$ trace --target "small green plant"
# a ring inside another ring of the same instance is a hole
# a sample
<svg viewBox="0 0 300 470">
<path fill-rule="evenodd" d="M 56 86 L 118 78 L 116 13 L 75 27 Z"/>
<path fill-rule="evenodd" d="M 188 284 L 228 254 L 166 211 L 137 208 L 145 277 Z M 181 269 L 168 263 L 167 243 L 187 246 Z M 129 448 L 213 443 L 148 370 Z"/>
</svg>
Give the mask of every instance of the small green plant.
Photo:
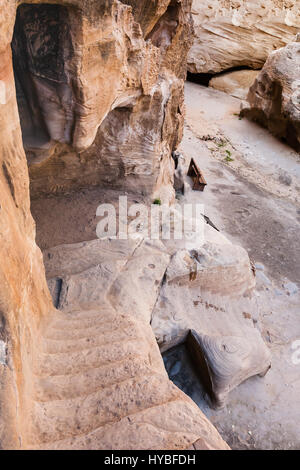
<svg viewBox="0 0 300 470">
<path fill-rule="evenodd" d="M 161 201 L 158 197 L 158 199 L 155 199 L 153 202 L 153 204 L 158 205 L 162 205 Z"/>
<path fill-rule="evenodd" d="M 228 150 L 226 150 L 226 154 L 227 154 L 224 160 L 227 162 L 231 162 L 235 160 L 232 158 L 232 153 Z"/>
<path fill-rule="evenodd" d="M 226 145 L 226 141 L 220 141 L 222 142 L 218 142 L 217 144 L 219 148 L 224 147 Z"/>
<path fill-rule="evenodd" d="M 234 116 L 238 117 L 239 120 L 242 120 L 243 118 L 240 113 L 233 113 Z"/>
</svg>

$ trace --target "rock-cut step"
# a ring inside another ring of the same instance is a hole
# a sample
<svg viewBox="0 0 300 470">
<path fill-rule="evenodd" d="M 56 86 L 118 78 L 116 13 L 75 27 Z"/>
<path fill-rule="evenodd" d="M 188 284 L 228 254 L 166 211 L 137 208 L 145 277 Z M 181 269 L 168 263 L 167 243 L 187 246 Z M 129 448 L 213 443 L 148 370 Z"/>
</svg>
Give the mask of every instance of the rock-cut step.
<svg viewBox="0 0 300 470">
<path fill-rule="evenodd" d="M 109 364 L 100 366 L 95 368 L 88 369 L 78 374 L 70 375 L 64 375 L 40 377 L 35 377 L 34 396 L 34 400 L 41 402 L 68 399 L 86 395 L 87 393 L 92 393 L 118 383 L 127 381 L 137 376 L 148 375 L 151 370 L 151 365 L 148 356 L 137 355 L 129 361 L 123 359 L 113 365 Z"/>
<path fill-rule="evenodd" d="M 81 351 L 107 345 L 114 343 L 121 343 L 127 340 L 135 340 L 138 336 L 138 328 L 131 326 L 127 326 L 127 328 L 120 331 L 109 329 L 107 328 L 105 332 L 99 331 L 99 326 L 98 328 L 99 334 L 95 334 L 95 328 L 92 335 L 73 339 L 69 339 L 61 340 L 63 339 L 43 338 L 42 344 L 43 352 L 47 354 L 70 353 Z"/>
<path fill-rule="evenodd" d="M 57 440 L 90 432 L 108 423 L 116 422 L 127 416 L 131 415 L 151 407 L 157 406 L 164 402 L 176 399 L 178 393 L 176 387 L 168 380 L 164 381 L 162 375 L 149 372 L 151 374 L 134 377 L 124 381 L 109 385 L 95 392 L 89 393 L 89 388 L 86 389 L 87 394 L 83 396 L 67 399 L 44 402 L 35 402 L 34 410 L 35 412 L 34 426 L 38 437 L 38 442 L 45 442 Z"/>
<path fill-rule="evenodd" d="M 52 376 L 59 375 L 72 375 L 88 369 L 98 367 L 102 364 L 111 364 L 112 368 L 115 362 L 119 362 L 121 360 L 130 360 L 135 357 L 139 350 L 143 350 L 143 338 L 131 339 L 123 341 L 108 342 L 108 344 L 93 347 L 83 350 L 79 350 L 67 353 L 46 354 L 44 353 L 40 354 L 34 369 L 35 374 L 43 376 L 48 375 Z"/>
<path fill-rule="evenodd" d="M 215 429 L 204 416 L 196 405 L 169 380 L 150 325 L 145 324 L 129 316 L 120 315 L 105 306 L 102 311 L 63 313 L 56 312 L 42 332 L 41 349 L 34 360 L 32 393 L 25 447 L 29 449 L 152 449 L 186 449 L 199 439 L 203 439 L 209 448 L 228 448 Z"/>
</svg>

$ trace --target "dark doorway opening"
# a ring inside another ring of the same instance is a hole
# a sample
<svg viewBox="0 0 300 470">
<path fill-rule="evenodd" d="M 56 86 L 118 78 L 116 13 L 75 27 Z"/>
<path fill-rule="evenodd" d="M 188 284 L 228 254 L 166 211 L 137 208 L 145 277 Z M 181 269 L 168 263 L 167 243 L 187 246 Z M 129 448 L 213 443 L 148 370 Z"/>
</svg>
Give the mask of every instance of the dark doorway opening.
<svg viewBox="0 0 300 470">
<path fill-rule="evenodd" d="M 210 80 L 215 77 L 221 76 L 227 74 L 231 72 L 245 70 L 253 70 L 253 69 L 247 66 L 236 66 L 238 67 L 233 67 L 223 71 L 219 73 L 192 73 L 188 72 L 187 75 L 187 80 L 194 83 L 200 84 L 200 85 L 208 87 L 209 85 Z"/>
<path fill-rule="evenodd" d="M 72 58 L 74 54 L 73 48 L 69 15 L 69 8 L 59 5 L 46 4 L 36 5 L 23 4 L 18 8 L 12 44 L 13 60 L 18 105 L 24 146 L 30 164 L 31 158 L 35 158 L 43 151 L 50 148 L 54 141 L 66 143 L 71 142 L 74 122 L 74 105 L 72 81 Z"/>
</svg>

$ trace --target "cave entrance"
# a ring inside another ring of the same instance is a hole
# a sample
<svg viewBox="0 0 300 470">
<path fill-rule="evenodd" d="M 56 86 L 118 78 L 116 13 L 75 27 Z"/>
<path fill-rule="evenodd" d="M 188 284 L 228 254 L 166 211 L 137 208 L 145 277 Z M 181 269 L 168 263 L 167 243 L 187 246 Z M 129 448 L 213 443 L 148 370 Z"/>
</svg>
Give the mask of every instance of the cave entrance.
<svg viewBox="0 0 300 470">
<path fill-rule="evenodd" d="M 171 45 L 179 24 L 180 6 L 175 0 L 171 0 L 171 1 L 166 11 L 159 20 L 151 31 L 146 38 L 146 40 L 150 40 L 155 46 L 164 50 Z"/>
<path fill-rule="evenodd" d="M 72 81 L 72 59 L 74 55 L 72 40 L 70 14 L 70 8 L 59 5 L 47 4 L 32 5 L 27 3 L 18 7 L 12 44 L 13 62 L 18 106 L 24 146 L 29 163 L 50 149 L 55 141 L 66 143 L 71 143 L 74 119 L 74 105 Z"/>
<path fill-rule="evenodd" d="M 188 72 L 187 75 L 187 81 L 188 81 L 207 87 L 209 87 L 210 82 L 213 78 L 218 77 L 226 76 L 228 74 L 232 72 L 234 72 L 246 70 L 255 70 L 250 67 L 246 66 L 237 66 L 235 67 L 229 68 L 218 73 L 194 73 Z"/>
</svg>

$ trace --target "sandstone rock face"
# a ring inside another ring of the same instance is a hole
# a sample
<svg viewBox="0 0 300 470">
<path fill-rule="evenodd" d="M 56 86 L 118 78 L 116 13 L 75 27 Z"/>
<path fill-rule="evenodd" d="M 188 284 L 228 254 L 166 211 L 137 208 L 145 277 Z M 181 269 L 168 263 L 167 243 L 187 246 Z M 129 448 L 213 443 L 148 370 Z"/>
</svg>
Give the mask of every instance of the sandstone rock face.
<svg viewBox="0 0 300 470">
<path fill-rule="evenodd" d="M 26 116 L 23 138 L 28 149 L 27 155 L 43 179 L 45 191 L 51 191 L 46 182 L 65 183 L 63 190 L 68 191 L 82 177 L 80 184 L 91 184 L 84 175 L 94 172 L 98 184 L 101 179 L 94 166 L 85 172 L 85 151 L 89 151 L 101 124 L 107 116 L 109 122 L 118 121 L 118 133 L 105 136 L 125 150 L 128 129 L 123 119 L 124 133 L 118 118 L 124 113 L 144 142 L 144 151 L 154 147 L 153 171 L 149 177 L 153 183 L 166 181 L 163 169 L 169 167 L 164 160 L 180 134 L 182 118 L 180 104 L 183 63 L 182 40 L 188 22 L 185 12 L 189 2 L 172 2 L 169 14 L 166 2 L 156 1 L 145 17 L 143 27 L 149 36 L 162 15 L 166 15 L 155 31 L 155 44 L 163 44 L 163 52 L 150 41 L 146 43 L 140 26 L 134 20 L 129 6 L 117 1 L 62 1 L 60 5 L 38 5 L 36 1 L 27 3 L 16 13 L 16 5 L 23 2 L 0 0 L 0 334 L 1 351 L 0 376 L 0 447 L 7 449 L 65 449 L 184 449 L 188 448 L 223 449 L 229 448 L 194 403 L 169 381 L 149 322 L 135 315 L 116 311 L 111 303 L 107 292 L 134 254 L 135 245 L 117 247 L 117 256 L 104 244 L 100 257 L 98 242 L 91 247 L 82 247 L 82 260 L 78 254 L 75 264 L 67 254 L 65 273 L 60 269 L 61 254 L 50 253 L 53 294 L 59 302 L 65 275 L 71 286 L 74 275 L 87 296 L 76 285 L 64 299 L 65 312 L 55 311 L 47 285 L 42 256 L 35 243 L 35 227 L 30 212 L 29 181 L 26 157 L 23 147 L 14 80 L 11 46 L 15 21 L 21 36 L 14 36 L 14 58 L 20 116 Z M 142 272 L 138 258 L 139 277 L 155 285 L 164 262 L 151 274 Z M 149 115 L 162 124 L 159 141 L 147 133 L 152 127 Z M 95 289 L 81 281 L 80 271 L 92 271 Z M 127 154 L 129 160 L 124 159 L 125 172 L 136 164 L 134 156 Z M 39 191 L 43 185 L 33 178 L 33 190 Z M 174 52 L 176 59 L 173 70 L 168 67 Z M 62 151 L 66 160 L 55 160 Z M 108 283 L 101 296 L 104 277 Z M 89 307 L 88 311 L 77 309 L 82 306 Z M 97 309 L 91 309 L 91 303 L 97 304 Z M 136 1 L 136 16 L 140 12 Z M 43 162 L 49 170 L 42 170 Z M 169 258 L 166 252 L 161 260 Z"/>
<path fill-rule="evenodd" d="M 5 448 L 19 446 L 21 430 L 24 422 L 22 418 L 16 415 L 16 409 L 22 408 L 26 414 L 26 396 L 28 391 L 23 374 L 30 363 L 32 348 L 42 318 L 46 316 L 52 308 L 51 298 L 47 288 L 41 254 L 34 241 L 35 233 L 34 223 L 30 213 L 29 186 L 28 170 L 22 141 L 15 90 L 10 42 L 12 38 L 16 6 L 15 2 L 0 1 L 0 8 L 0 172 L 0 261 L 0 283 L 1 287 L 0 300 L 0 339 L 6 343 L 6 365 L 0 365 L 0 400 L 1 404 L 0 431 L 1 446 Z"/>
<path fill-rule="evenodd" d="M 254 70 L 241 70 L 239 71 L 235 71 L 222 74 L 212 78 L 209 83 L 209 86 L 220 91 L 222 91 L 234 97 L 244 100 L 247 98 L 250 86 L 253 84 L 259 72 Z"/>
<path fill-rule="evenodd" d="M 166 271 L 163 284 L 153 311 L 151 324 L 162 353 L 181 343 L 186 343 L 195 366 L 208 395 L 210 406 L 219 407 L 224 405 L 230 391 L 243 381 L 252 376 L 266 373 L 271 364 L 271 355 L 260 334 L 248 317 L 242 313 L 241 308 L 247 311 L 248 305 L 247 298 L 255 285 L 255 277 L 245 250 L 228 242 L 215 230 L 206 230 L 206 241 L 202 248 L 177 251 L 172 257 Z"/>
<path fill-rule="evenodd" d="M 149 196 L 162 190 L 166 198 L 172 199 L 172 179 L 173 169 L 171 153 L 177 146 L 182 136 L 183 116 L 183 80 L 185 76 L 186 58 L 191 41 L 191 31 L 190 0 L 179 0 L 147 2 L 110 0 L 106 2 L 81 2 L 74 0 L 53 5 L 48 4 L 32 5 L 28 2 L 18 8 L 12 46 L 19 108 L 24 144 L 30 169 L 31 191 L 32 197 L 48 194 L 55 194 L 93 185 L 104 185 L 124 190 L 132 188 L 142 191 Z"/>
<path fill-rule="evenodd" d="M 227 449 L 226 445 L 194 403 L 169 381 L 150 327 L 145 323 L 116 312 L 102 300 L 101 311 L 77 312 L 58 314 L 54 317 L 41 338 L 42 354 L 34 358 L 34 382 L 32 388 L 32 413 L 26 434 L 26 448 L 59 450 L 64 449 L 122 449 L 126 450 L 145 449 L 185 449 L 205 434 L 204 443 L 214 449 Z"/>
<path fill-rule="evenodd" d="M 241 247 L 227 243 L 223 244 L 213 243 L 208 239 L 201 248 L 195 249 L 177 251 L 174 255 L 170 264 L 167 269 L 165 278 L 168 285 L 176 285 L 183 286 L 188 285 L 192 282 L 193 287 L 198 287 L 215 294 L 226 295 L 234 293 L 237 296 L 243 295 L 246 291 L 254 288 L 255 284 L 255 279 L 251 267 L 247 252 Z"/>
<path fill-rule="evenodd" d="M 219 408 L 225 405 L 228 393 L 234 388 L 248 378 L 257 375 L 264 376 L 271 367 L 270 359 L 271 355 L 269 351 L 266 347 L 258 331 L 254 328 L 248 330 L 247 336 L 210 336 L 192 331 L 189 334 L 187 340 L 187 346 L 198 373 L 201 377 L 211 401 L 212 405 Z"/>
<path fill-rule="evenodd" d="M 43 252 L 48 282 L 51 287 L 54 277 L 62 280 L 59 303 L 62 312 L 56 313 L 43 331 L 41 340 L 43 354 L 34 359 L 35 377 L 33 388 L 33 418 L 27 431 L 29 437 L 27 448 L 44 449 L 106 449 L 110 447 L 117 449 L 165 449 L 188 448 L 198 440 L 202 441 L 202 448 L 227 449 L 226 445 L 194 404 L 168 380 L 150 323 L 151 314 L 166 267 L 170 261 L 166 248 L 160 243 L 140 239 L 131 241 L 109 240 L 96 240 L 70 245 L 57 246 Z M 105 404 L 104 408 L 98 406 L 100 402 Z"/>
<path fill-rule="evenodd" d="M 293 42 L 285 47 L 272 53 L 269 57 L 265 65 L 250 89 L 247 99 L 249 103 L 242 111 L 242 115 L 246 116 L 257 121 L 266 127 L 275 135 L 287 142 L 298 151 L 300 151 L 300 37 L 298 42 Z"/>
<path fill-rule="evenodd" d="M 195 27 L 195 39 L 188 58 L 188 68 L 191 73 L 217 73 L 235 67 L 245 66 L 255 69 L 260 69 L 265 62 L 270 52 L 284 46 L 291 41 L 299 29 L 300 25 L 300 6 L 297 0 L 288 1 L 284 0 L 245 0 L 241 1 L 221 0 L 193 0 L 192 10 Z"/>
<path fill-rule="evenodd" d="M 236 299 L 240 302 L 241 296 L 247 296 L 255 286 L 255 277 L 252 271 L 248 255 L 242 248 L 233 245 L 218 232 L 207 225 L 205 232 L 206 243 L 200 248 L 183 249 L 175 252 L 172 256 L 167 268 L 159 296 L 152 314 L 152 326 L 158 343 L 162 352 L 185 341 L 190 330 L 194 330 L 209 335 L 243 335 L 248 329 L 248 323 L 240 320 L 240 306 L 235 310 Z"/>
</svg>

